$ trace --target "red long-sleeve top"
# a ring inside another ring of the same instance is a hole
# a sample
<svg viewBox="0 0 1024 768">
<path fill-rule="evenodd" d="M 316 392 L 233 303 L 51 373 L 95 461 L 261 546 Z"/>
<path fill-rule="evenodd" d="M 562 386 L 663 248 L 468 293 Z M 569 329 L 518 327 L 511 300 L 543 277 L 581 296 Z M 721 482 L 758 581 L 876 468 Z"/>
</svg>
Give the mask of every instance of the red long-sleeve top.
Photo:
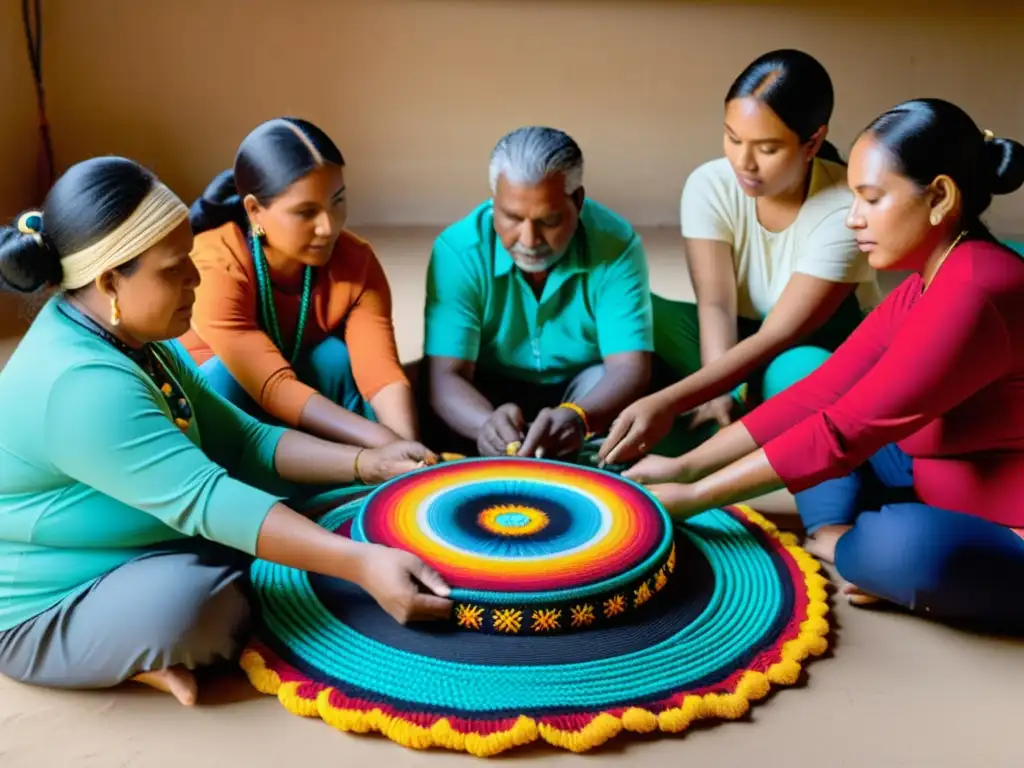
<svg viewBox="0 0 1024 768">
<path fill-rule="evenodd" d="M 875 310 L 821 368 L 747 415 L 742 421 L 788 489 L 796 492 L 850 472 L 883 446 L 894 442 L 912 458 L 915 491 L 923 503 L 980 517 L 1015 528 L 1024 527 L 1024 259 L 994 244 L 970 241 L 953 249 L 927 289 L 919 275 L 910 276 Z"/>
</svg>

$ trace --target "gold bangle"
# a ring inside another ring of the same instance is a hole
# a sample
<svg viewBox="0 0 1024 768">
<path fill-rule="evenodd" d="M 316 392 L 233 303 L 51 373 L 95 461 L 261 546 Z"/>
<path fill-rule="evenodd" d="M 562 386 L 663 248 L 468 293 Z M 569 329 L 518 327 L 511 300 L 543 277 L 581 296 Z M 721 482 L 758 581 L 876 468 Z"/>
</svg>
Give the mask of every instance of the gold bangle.
<svg viewBox="0 0 1024 768">
<path fill-rule="evenodd" d="M 580 406 L 572 402 L 563 402 L 557 407 L 568 409 L 577 415 L 580 419 L 584 427 L 584 439 L 588 440 L 593 437 L 593 433 L 590 429 L 586 413 Z"/>
<path fill-rule="evenodd" d="M 356 454 L 354 460 L 354 473 L 356 481 L 360 484 L 366 484 L 360 474 L 359 469 L 359 458 L 362 453 L 366 450 L 365 447 L 359 449 Z"/>
</svg>

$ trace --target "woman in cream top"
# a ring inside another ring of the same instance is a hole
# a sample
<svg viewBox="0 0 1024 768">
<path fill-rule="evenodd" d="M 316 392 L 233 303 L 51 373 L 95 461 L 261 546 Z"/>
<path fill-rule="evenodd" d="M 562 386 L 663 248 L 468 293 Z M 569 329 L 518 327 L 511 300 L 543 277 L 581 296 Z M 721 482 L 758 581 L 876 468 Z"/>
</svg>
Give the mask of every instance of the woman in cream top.
<svg viewBox="0 0 1024 768">
<path fill-rule="evenodd" d="M 655 349 L 675 383 L 631 405 L 616 421 L 600 453 L 603 461 L 626 461 L 653 450 L 671 431 L 677 416 L 690 412 L 688 424 L 657 452 L 681 453 L 731 422 L 737 411 L 781 391 L 817 367 L 850 333 L 879 298 L 876 276 L 844 223 L 852 201 L 838 153 L 825 139 L 833 105 L 832 81 L 820 63 L 804 52 L 785 50 L 766 53 L 749 66 L 732 85 L 725 100 L 724 157 L 701 165 L 685 183 L 681 205 L 682 231 L 697 304 L 654 298 Z"/>
</svg>

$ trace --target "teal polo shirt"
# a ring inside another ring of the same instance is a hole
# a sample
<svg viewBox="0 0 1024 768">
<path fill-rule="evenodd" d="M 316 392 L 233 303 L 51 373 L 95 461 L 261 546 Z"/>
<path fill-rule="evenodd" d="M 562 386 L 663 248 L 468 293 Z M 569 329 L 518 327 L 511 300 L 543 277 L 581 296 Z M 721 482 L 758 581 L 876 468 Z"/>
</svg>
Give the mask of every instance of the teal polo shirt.
<svg viewBox="0 0 1024 768">
<path fill-rule="evenodd" d="M 579 227 L 566 255 L 553 267 L 539 299 L 494 232 L 492 202 L 484 202 L 463 219 L 446 229 L 435 241 L 428 270 L 425 315 L 425 355 L 466 360 L 517 380 L 538 384 L 562 384 L 586 368 L 618 353 L 653 351 L 652 313 L 647 263 L 641 240 L 627 221 L 603 205 L 586 198 L 581 211 Z"/>
</svg>

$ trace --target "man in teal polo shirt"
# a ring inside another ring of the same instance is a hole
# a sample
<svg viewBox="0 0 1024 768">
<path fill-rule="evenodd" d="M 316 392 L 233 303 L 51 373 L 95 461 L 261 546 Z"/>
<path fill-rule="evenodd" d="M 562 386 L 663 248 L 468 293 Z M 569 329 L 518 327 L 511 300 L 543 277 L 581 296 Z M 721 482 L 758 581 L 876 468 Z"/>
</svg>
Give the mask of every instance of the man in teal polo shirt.
<svg viewBox="0 0 1024 768">
<path fill-rule="evenodd" d="M 651 376 L 652 316 L 646 257 L 639 237 L 622 217 L 585 196 L 582 182 L 583 156 L 575 140 L 559 130 L 527 126 L 504 136 L 492 152 L 490 167 L 492 198 L 446 230 L 435 241 L 428 272 L 425 317 L 425 362 L 431 409 L 448 434 L 432 441 L 443 449 L 554 458 L 576 454 L 590 434 L 603 434 L 621 410 L 647 391 Z"/>
</svg>

